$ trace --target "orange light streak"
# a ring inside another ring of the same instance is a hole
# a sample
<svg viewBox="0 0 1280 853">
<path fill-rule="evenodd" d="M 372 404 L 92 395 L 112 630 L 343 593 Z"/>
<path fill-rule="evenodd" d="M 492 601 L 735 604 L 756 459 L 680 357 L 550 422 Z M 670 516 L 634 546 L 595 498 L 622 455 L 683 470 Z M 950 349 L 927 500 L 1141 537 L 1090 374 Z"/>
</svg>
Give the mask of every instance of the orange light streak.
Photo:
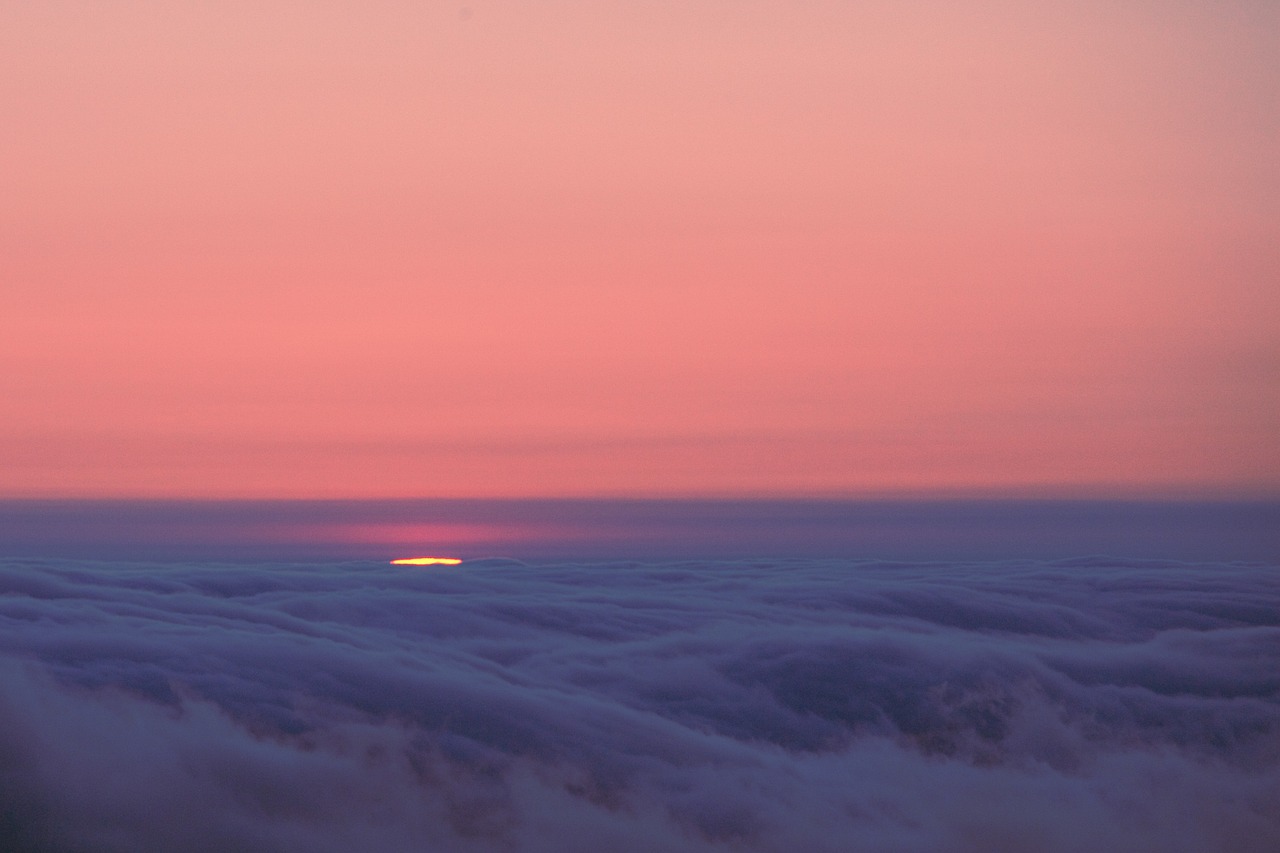
<svg viewBox="0 0 1280 853">
<path fill-rule="evenodd" d="M 417 566 L 434 565 L 457 565 L 462 562 L 460 559 L 440 557 L 415 557 L 391 560 L 391 565 L 413 565 Z"/>
</svg>

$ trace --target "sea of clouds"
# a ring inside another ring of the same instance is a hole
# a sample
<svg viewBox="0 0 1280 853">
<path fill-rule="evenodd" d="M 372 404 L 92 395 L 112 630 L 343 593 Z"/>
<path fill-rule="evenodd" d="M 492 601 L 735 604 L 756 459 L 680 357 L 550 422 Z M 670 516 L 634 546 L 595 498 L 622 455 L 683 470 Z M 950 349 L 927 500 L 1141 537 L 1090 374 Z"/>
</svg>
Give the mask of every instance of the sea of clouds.
<svg viewBox="0 0 1280 853">
<path fill-rule="evenodd" d="M 0 850 L 19 851 L 646 851 L 1259 851 L 1280 851 L 1280 567 L 1258 563 L 1198 564 L 1096 558 L 1053 562 L 900 563 L 834 560 L 555 564 L 473 560 L 455 568 L 405 568 L 370 563 L 205 565 L 38 560 L 0 560 Z"/>
</svg>

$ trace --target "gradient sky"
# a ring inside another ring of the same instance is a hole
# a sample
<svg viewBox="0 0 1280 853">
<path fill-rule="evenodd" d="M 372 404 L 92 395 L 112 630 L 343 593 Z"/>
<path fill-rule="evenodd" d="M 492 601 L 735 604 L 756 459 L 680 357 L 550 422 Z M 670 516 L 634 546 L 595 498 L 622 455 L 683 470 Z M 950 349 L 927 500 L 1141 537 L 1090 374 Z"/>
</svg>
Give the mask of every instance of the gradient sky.
<svg viewBox="0 0 1280 853">
<path fill-rule="evenodd" d="M 1280 476 L 1280 5 L 1270 0 L 1207 2 L 617 2 L 77 2 L 0 0 L 0 496 L 339 497 L 585 495 L 773 495 L 1022 491 L 1034 493 L 1276 493 Z"/>
</svg>

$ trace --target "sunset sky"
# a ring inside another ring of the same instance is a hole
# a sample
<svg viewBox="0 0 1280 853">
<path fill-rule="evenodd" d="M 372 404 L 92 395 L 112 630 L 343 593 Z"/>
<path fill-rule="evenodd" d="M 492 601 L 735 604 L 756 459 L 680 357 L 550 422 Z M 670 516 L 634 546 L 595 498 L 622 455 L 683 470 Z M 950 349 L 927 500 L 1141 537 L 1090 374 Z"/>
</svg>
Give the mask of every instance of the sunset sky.
<svg viewBox="0 0 1280 853">
<path fill-rule="evenodd" d="M 1280 493 L 1280 5 L 1271 0 L 1052 2 L 790 2 L 637 0 L 469 2 L 0 2 L 0 497 L 765 496 L 972 493 L 1139 495 Z"/>
</svg>

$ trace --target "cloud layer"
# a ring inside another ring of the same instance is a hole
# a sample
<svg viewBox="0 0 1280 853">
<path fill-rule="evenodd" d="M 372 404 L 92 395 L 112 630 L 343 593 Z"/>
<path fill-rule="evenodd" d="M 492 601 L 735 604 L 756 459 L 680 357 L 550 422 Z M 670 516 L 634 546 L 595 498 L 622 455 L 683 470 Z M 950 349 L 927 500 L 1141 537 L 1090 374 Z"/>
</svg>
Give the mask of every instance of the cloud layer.
<svg viewBox="0 0 1280 853">
<path fill-rule="evenodd" d="M 495 560 L 427 570 L 370 564 L 171 565 L 27 560 L 0 561 L 0 847 L 17 851 L 683 850 L 946 851 L 1266 851 L 1280 848 L 1280 577 L 1271 565 L 1097 560 L 905 564 L 827 560 L 533 565 Z"/>
<path fill-rule="evenodd" d="M 1096 552 L 1140 559 L 1215 560 L 1280 560 L 1280 500 L 1167 501 L 1007 499 L 855 500 L 500 499 L 159 501 L 125 500 L 0 501 L 0 538 L 5 556 L 108 560 L 299 561 L 331 562 L 403 557 L 428 543 L 445 553 L 470 557 L 501 555 L 543 561 L 589 558 L 593 560 L 760 557 L 866 557 L 912 561 L 939 560 L 1055 559 Z"/>
</svg>

